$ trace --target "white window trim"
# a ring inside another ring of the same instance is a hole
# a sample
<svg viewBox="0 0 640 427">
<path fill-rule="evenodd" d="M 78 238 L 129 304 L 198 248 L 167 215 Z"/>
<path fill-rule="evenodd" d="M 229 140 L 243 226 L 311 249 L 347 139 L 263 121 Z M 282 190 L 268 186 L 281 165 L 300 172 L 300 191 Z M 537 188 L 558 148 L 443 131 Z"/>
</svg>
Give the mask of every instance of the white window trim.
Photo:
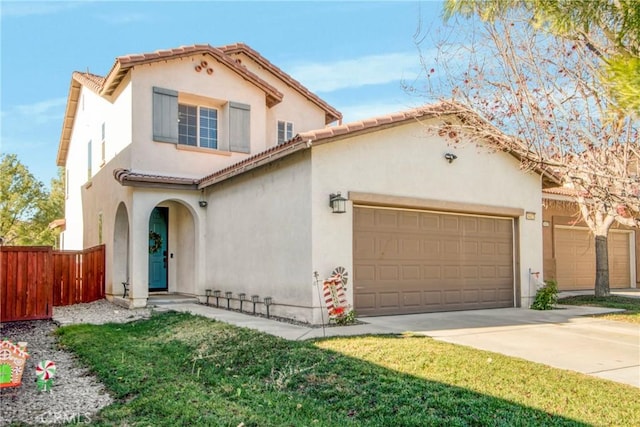
<svg viewBox="0 0 640 427">
<path fill-rule="evenodd" d="M 178 145 L 180 146 L 197 148 L 205 150 L 218 150 L 220 146 L 220 122 L 221 112 L 219 108 L 217 107 L 206 105 L 199 105 L 194 103 L 186 102 L 182 102 L 178 101 L 178 111 L 180 110 L 180 106 L 186 106 L 196 108 L 196 146 L 180 142 L 180 132 L 178 131 Z M 201 129 L 200 125 L 201 109 L 204 108 L 216 111 L 216 147 L 211 147 L 201 146 L 200 143 Z M 180 115 L 178 119 L 180 121 Z"/>
<path fill-rule="evenodd" d="M 295 132 L 294 123 L 290 121 L 280 120 L 278 120 L 276 126 L 276 139 L 277 145 L 280 145 L 290 140 L 295 136 Z M 284 125 L 284 137 L 282 141 L 280 141 L 280 136 L 279 127 L 281 123 Z M 287 131 L 288 126 L 289 128 L 289 124 L 291 128 L 290 136 L 288 138 L 287 136 L 288 132 Z"/>
</svg>

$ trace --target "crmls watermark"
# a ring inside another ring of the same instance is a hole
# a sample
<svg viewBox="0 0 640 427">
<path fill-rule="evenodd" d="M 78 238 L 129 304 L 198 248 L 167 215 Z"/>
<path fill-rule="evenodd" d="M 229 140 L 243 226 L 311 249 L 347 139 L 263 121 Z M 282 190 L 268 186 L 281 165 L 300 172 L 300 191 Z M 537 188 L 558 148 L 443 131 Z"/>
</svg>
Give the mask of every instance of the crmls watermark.
<svg viewBox="0 0 640 427">
<path fill-rule="evenodd" d="M 91 423 L 91 418 L 89 413 L 72 412 L 62 411 L 48 411 L 41 414 L 36 417 L 36 422 L 42 424 L 74 423 L 75 424 L 87 424 Z"/>
</svg>

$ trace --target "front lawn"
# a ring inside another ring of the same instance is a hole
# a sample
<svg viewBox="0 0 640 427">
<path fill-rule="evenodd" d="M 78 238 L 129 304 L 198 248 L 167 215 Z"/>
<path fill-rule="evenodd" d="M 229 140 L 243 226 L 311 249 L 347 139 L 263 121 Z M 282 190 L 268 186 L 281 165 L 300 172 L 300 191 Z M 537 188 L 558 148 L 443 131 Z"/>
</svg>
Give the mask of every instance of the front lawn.
<svg viewBox="0 0 640 427">
<path fill-rule="evenodd" d="M 103 409 L 93 421 L 93 425 L 196 426 L 325 426 L 523 425 L 640 425 L 640 389 L 492 353 L 440 342 L 421 336 L 372 336 L 326 339 L 313 342 L 292 342 L 258 332 L 183 313 L 162 313 L 149 319 L 128 324 L 74 325 L 58 329 L 60 344 L 77 353 L 112 392 L 117 402 Z"/>
<path fill-rule="evenodd" d="M 615 295 L 607 297 L 597 297 L 593 295 L 579 295 L 559 299 L 557 303 L 568 305 L 578 305 L 593 306 L 623 309 L 627 311 L 616 313 L 612 313 L 599 316 L 608 319 L 640 324 L 640 298 L 627 297 Z"/>
</svg>

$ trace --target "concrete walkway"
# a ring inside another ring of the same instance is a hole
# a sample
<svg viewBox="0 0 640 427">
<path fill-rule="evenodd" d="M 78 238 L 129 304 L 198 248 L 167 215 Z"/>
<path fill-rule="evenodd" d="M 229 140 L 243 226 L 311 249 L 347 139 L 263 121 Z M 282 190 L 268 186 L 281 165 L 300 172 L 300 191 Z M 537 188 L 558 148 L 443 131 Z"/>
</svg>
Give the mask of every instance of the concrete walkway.
<svg viewBox="0 0 640 427">
<path fill-rule="evenodd" d="M 375 317 L 365 317 L 360 319 L 364 324 L 340 327 L 314 328 L 291 324 L 198 304 L 170 304 L 164 308 L 196 314 L 228 323 L 257 330 L 291 340 L 303 340 L 323 337 L 374 334 L 397 334 L 407 332 L 426 335 L 435 339 L 521 358 L 559 368 L 571 370 L 635 386 L 640 388 L 640 326 L 585 316 L 610 312 L 618 310 L 593 307 L 565 306 L 549 311 L 543 311 L 515 308 Z"/>
</svg>

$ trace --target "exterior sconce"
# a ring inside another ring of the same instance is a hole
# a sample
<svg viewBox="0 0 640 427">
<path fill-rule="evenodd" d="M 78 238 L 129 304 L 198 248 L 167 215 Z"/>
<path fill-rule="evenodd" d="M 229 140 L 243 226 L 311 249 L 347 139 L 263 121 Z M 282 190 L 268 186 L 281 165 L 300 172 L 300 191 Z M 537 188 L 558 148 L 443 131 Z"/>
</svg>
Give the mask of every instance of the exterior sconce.
<svg viewBox="0 0 640 427">
<path fill-rule="evenodd" d="M 452 163 L 456 158 L 457 160 L 457 155 L 456 155 L 452 153 L 446 153 L 444 156 L 444 158 L 449 162 L 447 163 Z"/>
<path fill-rule="evenodd" d="M 208 202 L 205 199 L 204 194 L 204 190 L 202 190 L 199 202 L 199 206 L 202 208 L 206 208 L 208 206 Z"/>
<path fill-rule="evenodd" d="M 340 192 L 330 194 L 329 206 L 331 207 L 334 213 L 346 213 L 346 203 L 347 199 L 341 196 Z"/>
<path fill-rule="evenodd" d="M 536 213 L 534 212 L 526 212 L 525 215 L 526 220 L 535 220 L 536 216 Z"/>
</svg>

